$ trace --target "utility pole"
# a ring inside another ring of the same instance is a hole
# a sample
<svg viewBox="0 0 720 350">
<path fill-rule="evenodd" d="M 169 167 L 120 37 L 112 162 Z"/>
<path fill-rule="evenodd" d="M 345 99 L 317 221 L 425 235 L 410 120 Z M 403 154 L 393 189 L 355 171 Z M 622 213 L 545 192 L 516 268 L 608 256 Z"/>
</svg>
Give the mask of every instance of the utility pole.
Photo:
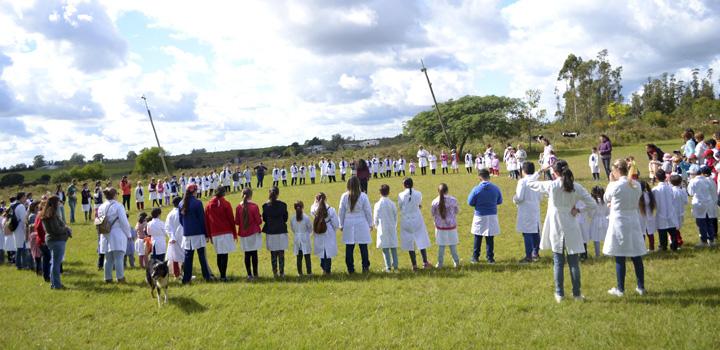
<svg viewBox="0 0 720 350">
<path fill-rule="evenodd" d="M 170 176 L 164 156 L 165 156 L 163 148 L 161 147 L 154 123 L 152 117 L 151 112 L 148 106 L 147 101 L 147 99 L 144 95 L 140 97 L 144 101 L 146 108 L 150 121 L 152 128 L 158 147 L 160 151 L 160 156 L 165 173 L 167 177 L 171 177 Z"/>
<path fill-rule="evenodd" d="M 437 101 L 428 75 L 427 70 L 422 59 L 421 58 L 421 63 L 422 67 L 421 71 L 425 74 L 428 85 L 434 102 L 435 109 L 437 113 L 438 119 L 446 140 L 446 144 L 449 148 L 453 148 L 454 145 L 451 144 L 450 139 L 445 127 Z"/>
</svg>

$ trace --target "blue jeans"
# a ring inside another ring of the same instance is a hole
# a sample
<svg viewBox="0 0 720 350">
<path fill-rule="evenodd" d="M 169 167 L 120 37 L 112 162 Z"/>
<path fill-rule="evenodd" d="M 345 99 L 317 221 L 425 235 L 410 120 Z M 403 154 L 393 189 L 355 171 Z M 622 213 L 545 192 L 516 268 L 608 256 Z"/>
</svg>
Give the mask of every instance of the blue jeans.
<svg viewBox="0 0 720 350">
<path fill-rule="evenodd" d="M 382 248 L 382 251 L 385 263 L 385 268 L 388 270 L 392 268 L 397 269 L 398 269 L 398 261 L 397 248 Z"/>
<path fill-rule="evenodd" d="M 62 287 L 61 278 L 60 279 L 61 271 L 61 266 L 62 262 L 65 252 L 66 245 L 66 241 L 61 241 L 49 240 L 45 242 L 50 251 L 51 261 L 50 270 L 50 274 L 51 288 L 56 289 Z"/>
<path fill-rule="evenodd" d="M 74 223 L 75 221 L 75 209 L 77 204 L 77 200 L 75 199 L 69 199 L 68 202 L 70 210 L 70 223 Z"/>
<path fill-rule="evenodd" d="M 698 227 L 701 241 L 705 243 L 709 241 L 714 241 L 716 236 L 714 224 L 714 219 L 710 218 L 706 214 L 706 218 L 696 218 L 696 223 Z"/>
<path fill-rule="evenodd" d="M 114 267 L 116 273 L 116 277 L 118 281 L 124 279 L 124 259 L 125 251 L 119 251 L 110 251 L 105 254 L 104 271 L 105 280 L 108 281 L 112 280 L 112 271 Z"/>
<path fill-rule="evenodd" d="M 192 271 L 194 255 L 195 250 L 185 250 L 185 258 L 183 264 L 183 276 L 182 283 L 185 284 L 190 282 L 192 277 Z M 202 274 L 203 278 L 207 281 L 211 279 L 209 267 L 206 258 L 205 251 L 205 247 L 197 248 L 199 262 L 200 262 Z"/>
<path fill-rule="evenodd" d="M 29 260 L 30 258 L 28 254 L 28 249 L 26 248 L 22 248 L 18 247 L 16 250 L 16 254 L 15 258 L 16 268 L 18 269 L 27 268 L 29 265 Z"/>
<path fill-rule="evenodd" d="M 579 259 L 579 254 L 567 254 L 567 261 L 569 265 L 573 296 L 581 296 L 581 277 Z M 564 253 L 553 253 L 555 289 L 555 293 L 560 296 L 564 296 L 564 267 L 566 258 Z"/>
<path fill-rule="evenodd" d="M 459 264 L 459 258 L 457 250 L 457 245 L 448 245 L 453 260 L 455 264 Z M 443 245 L 439 245 L 438 248 L 438 265 L 439 267 L 443 266 L 444 262 L 444 254 L 445 246 Z"/>
<path fill-rule="evenodd" d="M 61 218 L 63 222 L 66 222 L 65 213 L 65 209 L 64 205 L 60 205 L 62 206 L 59 206 L 59 211 Z"/>
<path fill-rule="evenodd" d="M 485 236 L 486 240 L 486 257 L 488 262 L 494 261 L 494 236 Z M 483 236 L 478 235 L 474 235 L 473 254 L 472 258 L 475 262 L 479 259 L 482 243 Z"/>
<path fill-rule="evenodd" d="M 539 252 L 539 245 L 540 237 L 539 233 L 523 233 L 525 252 L 526 259 L 530 260 L 533 256 L 537 256 Z"/>
<path fill-rule="evenodd" d="M 617 289 L 624 293 L 625 287 L 626 265 L 626 257 L 615 257 L 616 267 Z M 643 290 L 645 289 L 644 284 L 644 267 L 641 255 L 636 257 L 631 257 L 634 267 L 637 280 L 637 287 Z"/>
</svg>

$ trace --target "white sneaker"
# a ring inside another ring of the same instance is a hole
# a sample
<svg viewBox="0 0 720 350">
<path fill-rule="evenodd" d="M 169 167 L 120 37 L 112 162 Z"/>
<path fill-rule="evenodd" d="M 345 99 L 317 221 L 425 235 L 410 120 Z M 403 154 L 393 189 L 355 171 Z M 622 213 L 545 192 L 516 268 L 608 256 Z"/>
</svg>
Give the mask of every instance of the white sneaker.
<svg viewBox="0 0 720 350">
<path fill-rule="evenodd" d="M 578 296 L 574 296 L 574 300 L 577 302 L 583 302 L 585 301 L 585 297 L 582 295 Z"/>
<path fill-rule="evenodd" d="M 647 295 L 645 294 L 647 293 L 645 289 L 636 288 L 636 292 L 641 296 Z"/>
<path fill-rule="evenodd" d="M 454 260 L 453 265 L 453 267 L 456 268 L 458 268 L 460 264 L 460 263 L 459 259 L 456 263 Z"/>
<path fill-rule="evenodd" d="M 609 290 L 608 289 L 608 294 L 618 297 L 622 297 L 624 296 L 624 292 L 621 291 L 615 287 L 614 287 Z"/>
<path fill-rule="evenodd" d="M 439 263 L 438 262 L 435 266 L 436 269 L 440 269 L 444 266 L 442 265 Z"/>
<path fill-rule="evenodd" d="M 555 300 L 557 303 L 561 303 L 563 301 L 564 297 L 557 294 L 555 294 Z"/>
</svg>

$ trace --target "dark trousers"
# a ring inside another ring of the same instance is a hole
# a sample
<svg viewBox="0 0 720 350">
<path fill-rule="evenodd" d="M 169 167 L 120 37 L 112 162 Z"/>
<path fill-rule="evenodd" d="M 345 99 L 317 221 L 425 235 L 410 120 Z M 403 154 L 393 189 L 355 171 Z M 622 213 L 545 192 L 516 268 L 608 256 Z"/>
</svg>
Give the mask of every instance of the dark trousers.
<svg viewBox="0 0 720 350">
<path fill-rule="evenodd" d="M 195 250 L 185 250 L 185 258 L 183 264 L 183 276 L 182 283 L 186 284 L 190 282 L 192 277 L 192 273 L 194 256 Z M 198 257 L 201 267 L 202 275 L 205 280 L 208 281 L 212 278 L 211 277 L 209 268 L 205 253 L 205 247 L 197 248 Z"/>
<path fill-rule="evenodd" d="M 421 167 L 421 173 L 422 175 L 426 175 L 427 171 L 427 167 Z"/>
<path fill-rule="evenodd" d="M 348 273 L 355 273 L 354 260 L 354 252 L 355 244 L 346 244 L 346 262 Z M 369 270 L 370 264 L 368 253 L 368 244 L 358 244 L 360 249 L 362 264 L 362 268 L 363 272 L 367 272 Z"/>
<path fill-rule="evenodd" d="M 40 246 L 41 255 L 42 263 L 41 261 L 42 269 L 42 274 L 45 281 L 48 282 L 50 281 L 50 272 L 51 256 L 50 251 L 46 244 L 44 244 Z"/>
<path fill-rule="evenodd" d="M 285 252 L 281 250 L 277 251 L 271 251 L 271 260 L 272 270 L 274 275 L 277 276 L 279 269 L 279 274 L 284 277 L 285 256 L 284 254 Z"/>
<path fill-rule="evenodd" d="M 537 256 L 539 252 L 539 245 L 540 237 L 539 233 L 523 233 L 525 251 L 525 255 L 526 259 L 531 259 Z"/>
<path fill-rule="evenodd" d="M 341 174 L 341 181 L 343 181 L 343 183 L 346 179 L 345 180 L 346 174 Z"/>
<path fill-rule="evenodd" d="M 626 257 L 615 257 L 616 266 L 617 288 L 622 292 L 624 292 L 625 288 L 626 262 Z M 633 263 L 637 280 L 637 287 L 640 289 L 644 289 L 644 267 L 642 257 L 638 256 L 639 257 L 632 257 L 631 259 Z"/>
<path fill-rule="evenodd" d="M 258 251 L 249 251 L 245 253 L 244 259 L 247 275 L 249 276 L 258 277 Z"/>
<path fill-rule="evenodd" d="M 226 273 L 228 264 L 228 254 L 217 254 L 216 256 L 216 260 L 221 279 L 227 278 L 226 277 Z"/>
<path fill-rule="evenodd" d="M 662 250 L 666 250 L 668 246 L 668 234 L 670 237 L 670 246 L 671 250 L 675 251 L 678 247 L 677 230 L 676 228 L 670 228 L 666 229 L 658 229 L 659 239 L 659 248 Z"/>
<path fill-rule="evenodd" d="M 360 184 L 361 190 L 362 192 L 367 193 L 368 189 L 368 179 L 360 179 Z"/>
<path fill-rule="evenodd" d="M 715 219 L 709 218 L 706 214 L 706 218 L 696 218 L 696 223 L 699 229 L 700 239 L 703 243 L 707 243 L 709 241 L 714 241 L 716 236 L 715 228 L 714 223 Z"/>
<path fill-rule="evenodd" d="M 291 185 L 295 186 L 296 184 L 297 186 L 297 179 L 298 178 L 295 177 L 291 178 Z"/>
<path fill-rule="evenodd" d="M 609 175 L 611 171 L 611 167 L 610 163 L 611 161 L 611 157 L 609 156 L 607 157 L 601 157 L 602 162 L 606 175 L 606 176 L 609 180 Z"/>
<path fill-rule="evenodd" d="M 486 242 L 486 257 L 488 262 L 494 262 L 494 236 L 485 236 Z M 482 244 L 482 240 L 483 236 L 478 235 L 474 235 L 473 254 L 472 258 L 476 262 L 479 258 Z"/>
<path fill-rule="evenodd" d="M 310 254 L 303 254 L 303 250 L 300 250 L 296 257 L 296 263 L 297 267 L 298 275 L 303 275 L 302 269 L 303 261 L 303 257 L 305 261 L 306 271 L 307 275 L 312 275 L 311 258 Z"/>
<path fill-rule="evenodd" d="M 130 203 L 131 195 L 123 195 L 122 198 L 123 206 L 125 206 L 129 212 L 130 208 Z"/>
<path fill-rule="evenodd" d="M 332 263 L 332 259 L 330 258 L 321 258 L 320 263 L 322 269 L 325 274 L 330 274 L 331 272 Z"/>
<path fill-rule="evenodd" d="M 258 188 L 262 188 L 263 186 L 264 175 L 261 175 L 257 176 L 257 183 L 256 187 Z"/>
</svg>

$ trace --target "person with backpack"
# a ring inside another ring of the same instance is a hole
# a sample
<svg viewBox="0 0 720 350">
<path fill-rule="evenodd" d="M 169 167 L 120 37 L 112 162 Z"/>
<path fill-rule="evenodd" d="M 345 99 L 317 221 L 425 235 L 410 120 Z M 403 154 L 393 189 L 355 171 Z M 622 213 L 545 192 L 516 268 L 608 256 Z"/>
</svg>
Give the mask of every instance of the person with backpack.
<svg viewBox="0 0 720 350">
<path fill-rule="evenodd" d="M 15 263 L 18 270 L 29 267 L 28 244 L 26 240 L 26 221 L 27 211 L 24 204 L 26 200 L 26 194 L 23 192 L 18 192 L 15 198 L 15 201 L 11 203 L 6 224 L 8 230 L 11 231 L 14 238 L 15 248 Z"/>
<path fill-rule="evenodd" d="M 100 244 L 105 252 L 106 250 L 104 266 L 104 277 L 106 283 L 112 283 L 112 270 L 115 269 L 117 281 L 119 283 L 125 283 L 124 268 L 124 258 L 127 247 L 127 241 L 132 239 L 130 227 L 127 217 L 125 207 L 116 201 L 117 193 L 116 189 L 110 187 L 103 190 L 103 193 L 107 201 L 97 208 L 97 216 L 95 224 L 100 235 Z"/>
</svg>

